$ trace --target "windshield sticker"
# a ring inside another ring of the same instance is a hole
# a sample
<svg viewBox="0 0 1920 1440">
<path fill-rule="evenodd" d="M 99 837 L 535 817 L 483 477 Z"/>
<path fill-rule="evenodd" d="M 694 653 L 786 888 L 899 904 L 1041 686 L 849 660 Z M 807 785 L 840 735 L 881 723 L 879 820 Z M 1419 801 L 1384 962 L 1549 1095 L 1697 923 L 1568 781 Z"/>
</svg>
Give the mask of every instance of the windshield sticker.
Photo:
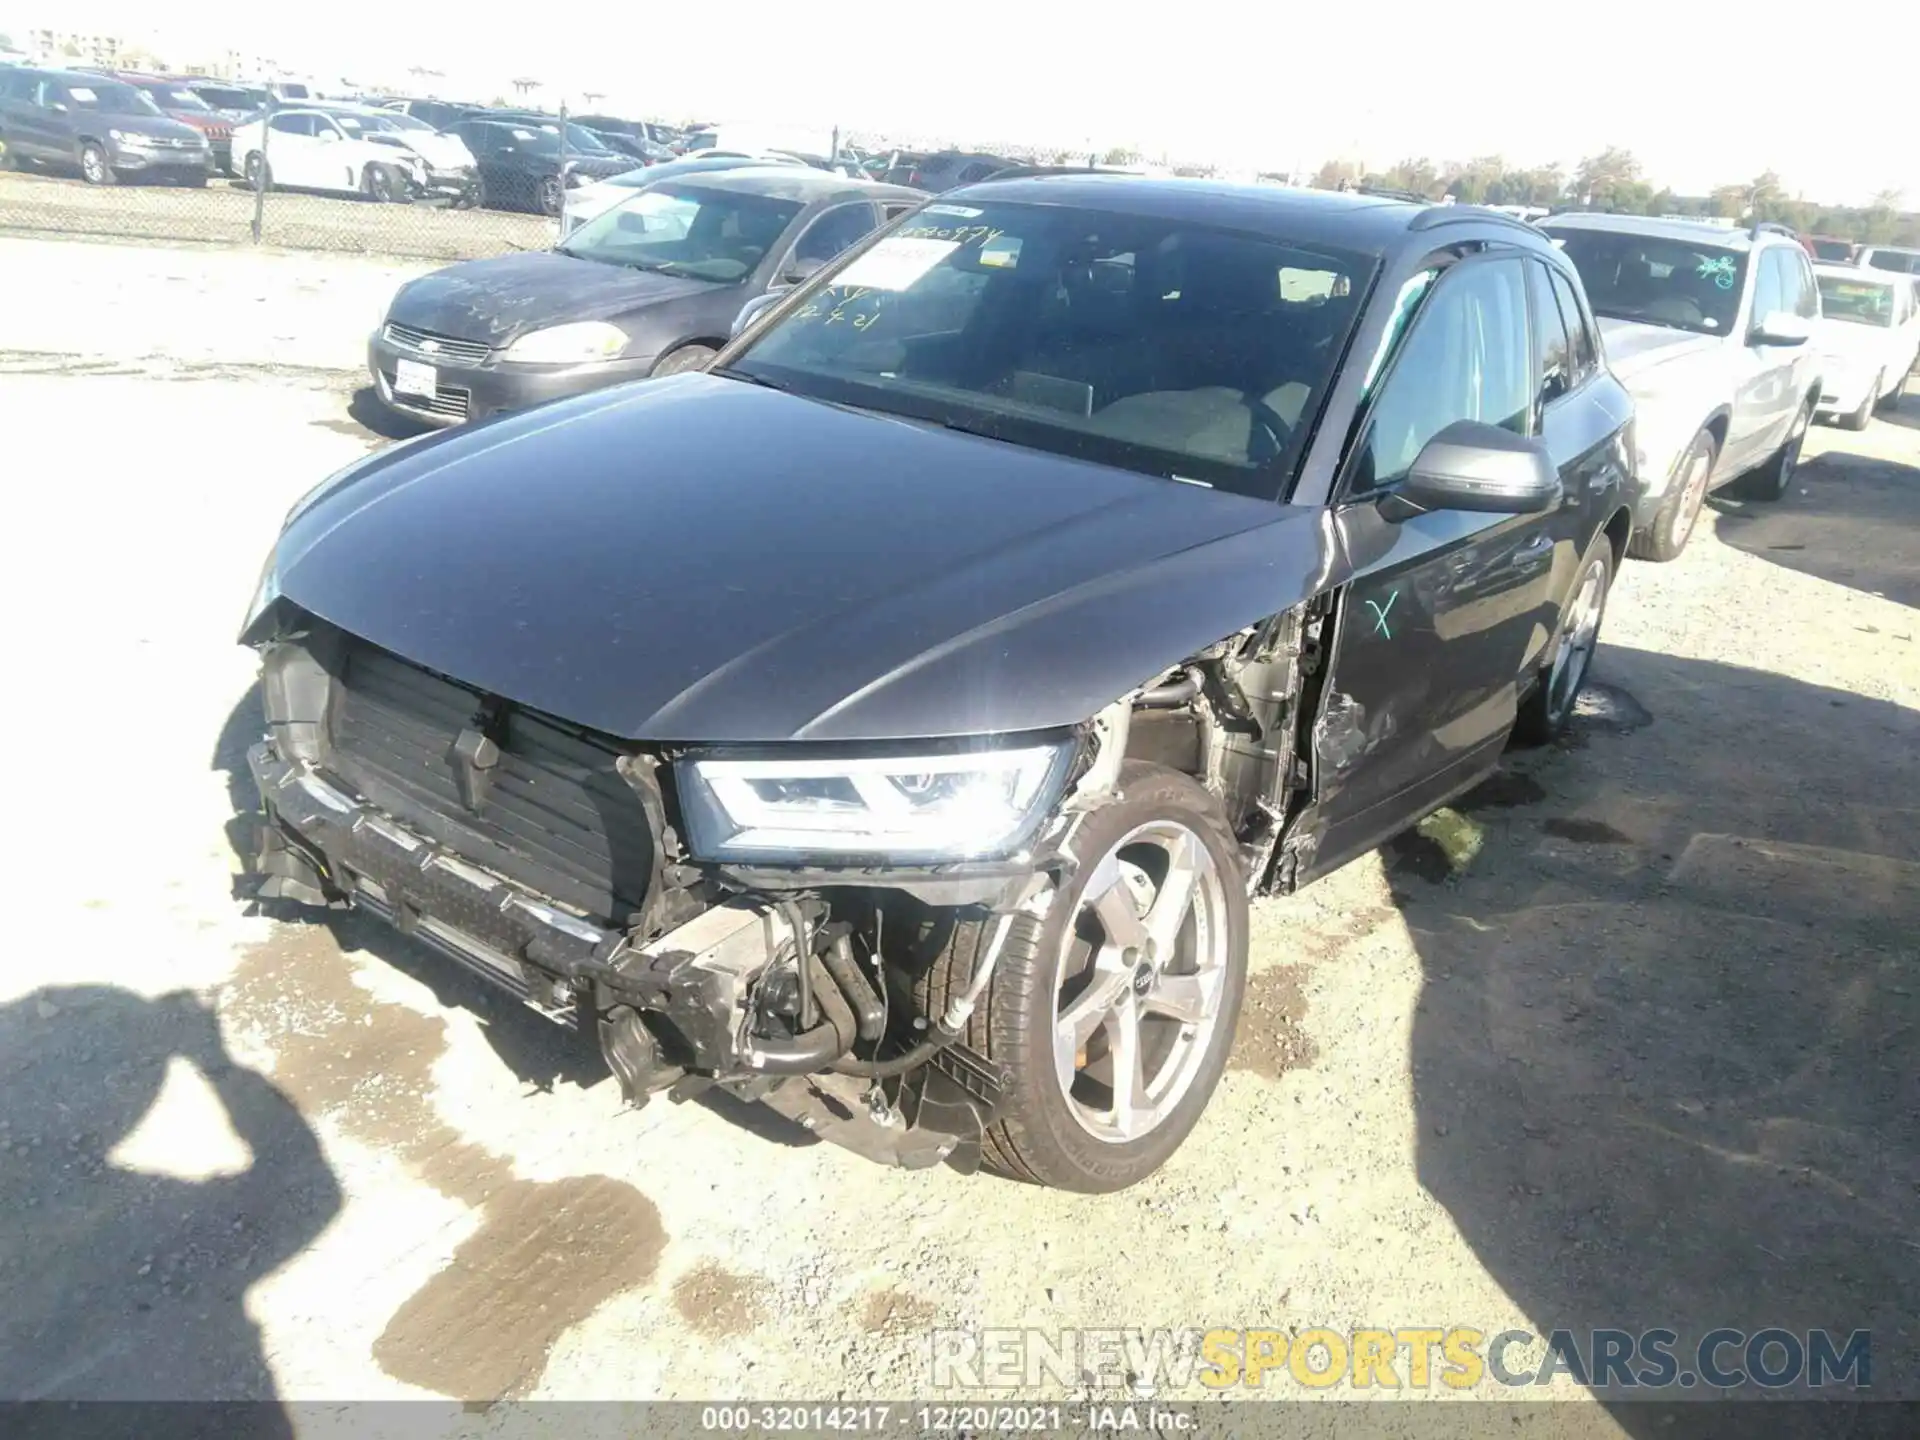
<svg viewBox="0 0 1920 1440">
<path fill-rule="evenodd" d="M 1704 257 L 1698 262 L 1697 273 L 1701 278 L 1712 279 L 1717 288 L 1730 291 L 1735 285 L 1735 262 L 1731 256 Z"/>
<path fill-rule="evenodd" d="M 969 219 L 978 219 L 983 213 L 980 209 L 951 204 L 936 203 L 925 207 L 921 213 L 929 215 L 941 215 Z"/>
<path fill-rule="evenodd" d="M 923 225 L 914 225 L 897 232 L 899 238 L 950 241 L 957 245 L 975 244 L 984 245 L 1005 233 L 1000 229 L 985 225 L 946 227 Z"/>
<path fill-rule="evenodd" d="M 97 93 L 92 88 L 74 86 L 68 88 L 68 93 L 73 101 L 84 104 L 94 103 L 97 99 Z"/>
<path fill-rule="evenodd" d="M 959 241 L 921 237 L 892 236 L 882 240 L 856 259 L 836 277 L 836 288 L 865 286 L 877 290 L 900 291 L 910 287 L 929 271 L 960 248 Z"/>
</svg>

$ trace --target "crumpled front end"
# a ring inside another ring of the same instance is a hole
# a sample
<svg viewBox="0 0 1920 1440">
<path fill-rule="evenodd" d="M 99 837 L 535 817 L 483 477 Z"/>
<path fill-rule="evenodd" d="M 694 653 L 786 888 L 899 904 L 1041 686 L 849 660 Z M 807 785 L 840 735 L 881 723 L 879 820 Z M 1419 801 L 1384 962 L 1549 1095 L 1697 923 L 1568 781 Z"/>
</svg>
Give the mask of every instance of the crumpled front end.
<svg viewBox="0 0 1920 1440">
<path fill-rule="evenodd" d="M 433 674 L 315 620 L 264 646 L 263 697 L 269 732 L 247 755 L 263 805 L 252 862 L 261 898 L 362 909 L 510 992 L 548 1019 L 596 1039 L 629 1100 L 638 1105 L 660 1090 L 682 1100 L 713 1085 L 768 1104 L 878 1160 L 914 1168 L 946 1161 L 971 1170 L 1002 1083 L 996 1068 L 949 1037 L 910 1065 L 853 1066 L 854 1073 L 822 1073 L 885 1040 L 888 1011 L 876 957 L 857 957 L 854 932 L 871 933 L 881 912 L 906 934 L 920 905 L 906 890 L 876 895 L 873 875 L 721 875 L 686 860 L 669 767 L 660 753 L 517 708 Z M 1030 876 L 1025 866 L 888 879 L 934 886 L 941 901 L 990 906 Z M 814 1076 L 806 1087 L 782 1085 L 797 1074 Z"/>
</svg>

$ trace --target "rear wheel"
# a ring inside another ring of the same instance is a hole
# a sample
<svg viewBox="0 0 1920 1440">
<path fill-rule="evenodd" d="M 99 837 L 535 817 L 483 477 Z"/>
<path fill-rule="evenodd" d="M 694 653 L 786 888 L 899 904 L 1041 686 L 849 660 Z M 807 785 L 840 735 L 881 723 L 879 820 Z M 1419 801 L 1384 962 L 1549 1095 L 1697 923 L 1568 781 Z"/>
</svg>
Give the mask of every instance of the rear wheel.
<svg viewBox="0 0 1920 1440">
<path fill-rule="evenodd" d="M 537 202 L 540 213 L 550 217 L 558 217 L 561 212 L 564 194 L 564 184 L 559 176 L 545 176 L 539 181 L 537 191 Z"/>
<path fill-rule="evenodd" d="M 1704 430 L 1697 435 L 1679 463 L 1667 493 L 1651 524 L 1631 537 L 1628 553 L 1634 558 L 1666 563 L 1678 557 L 1688 543 L 1708 491 L 1719 448 L 1712 432 Z"/>
<path fill-rule="evenodd" d="M 105 186 L 114 184 L 117 178 L 101 145 L 96 142 L 87 142 L 82 148 L 80 158 L 80 168 L 83 180 L 90 185 Z"/>
<path fill-rule="evenodd" d="M 257 190 L 269 190 L 273 188 L 273 181 L 271 171 L 264 158 L 258 151 L 247 154 L 244 163 L 244 175 L 249 188 Z"/>
<path fill-rule="evenodd" d="M 1517 713 L 1513 734 L 1518 744 L 1535 745 L 1549 743 L 1564 732 L 1573 715 L 1581 688 L 1586 680 L 1598 640 L 1614 570 L 1612 545 L 1605 534 L 1597 537 L 1563 611 L 1546 666 L 1533 691 Z"/>
<path fill-rule="evenodd" d="M 1237 850 L 1212 795 L 1184 774 L 1130 761 L 1120 771 L 1120 799 L 1084 818 L 1073 846 L 1083 862 L 1042 919 L 1023 914 L 1013 921 L 986 993 L 968 1022 L 964 1042 L 1008 1070 L 1012 1079 L 1000 1115 L 986 1131 L 982 1163 L 1008 1177 L 1084 1192 L 1108 1192 L 1136 1183 L 1163 1165 L 1191 1131 L 1216 1088 L 1231 1049 L 1245 985 L 1248 944 L 1247 901 Z M 938 1018 L 966 985 L 991 938 L 986 921 L 953 921 L 916 990 L 923 1013 Z"/>
</svg>

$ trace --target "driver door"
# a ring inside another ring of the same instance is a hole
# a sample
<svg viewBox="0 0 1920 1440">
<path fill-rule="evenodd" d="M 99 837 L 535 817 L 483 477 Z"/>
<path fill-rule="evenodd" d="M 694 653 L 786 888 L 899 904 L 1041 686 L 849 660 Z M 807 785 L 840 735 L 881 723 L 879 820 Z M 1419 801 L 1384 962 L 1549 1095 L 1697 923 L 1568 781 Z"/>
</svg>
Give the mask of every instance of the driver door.
<svg viewBox="0 0 1920 1440">
<path fill-rule="evenodd" d="M 872 204 L 861 202 L 835 206 L 802 223 L 782 255 L 776 246 L 776 259 L 769 273 L 769 288 L 800 283 L 872 231 L 879 222 Z"/>
<path fill-rule="evenodd" d="M 315 185 L 315 141 L 313 137 L 313 116 L 303 112 L 283 112 L 270 115 L 267 123 L 271 134 L 266 142 L 265 157 L 277 184 L 305 188 Z"/>
<path fill-rule="evenodd" d="M 1297 829 L 1295 883 L 1304 883 L 1383 841 L 1485 775 L 1497 762 L 1517 714 L 1519 680 L 1543 612 L 1551 607 L 1555 515 L 1434 510 L 1408 515 L 1388 498 L 1426 443 L 1455 421 L 1476 420 L 1529 437 L 1538 432 L 1525 263 L 1519 256 L 1485 255 L 1461 260 L 1438 273 L 1374 393 L 1359 438 L 1348 457 L 1332 519 L 1352 577 L 1336 600 L 1329 669 L 1311 739 L 1315 797 Z"/>
</svg>

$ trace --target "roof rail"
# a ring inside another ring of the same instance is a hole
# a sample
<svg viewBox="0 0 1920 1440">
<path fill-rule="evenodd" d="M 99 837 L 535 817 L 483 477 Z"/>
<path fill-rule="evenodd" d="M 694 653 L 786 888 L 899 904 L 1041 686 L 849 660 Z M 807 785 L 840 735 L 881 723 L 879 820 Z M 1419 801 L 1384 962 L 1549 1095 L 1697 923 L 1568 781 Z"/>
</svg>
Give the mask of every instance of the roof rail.
<svg viewBox="0 0 1920 1440">
<path fill-rule="evenodd" d="M 1749 238 L 1756 240 L 1764 233 L 1779 234 L 1795 240 L 1799 239 L 1798 232 L 1791 227 L 1778 222 L 1756 221 L 1749 231 Z"/>
<path fill-rule="evenodd" d="M 1408 229 L 1415 231 L 1424 231 L 1448 224 L 1475 221 L 1498 223 L 1536 235 L 1541 233 L 1537 225 L 1491 207 L 1457 204 L 1434 204 L 1413 219 Z"/>
<path fill-rule="evenodd" d="M 1354 186 L 1348 193 L 1355 193 L 1375 198 L 1392 199 L 1425 205 L 1434 204 L 1432 197 L 1423 193 L 1394 187 L 1365 185 Z"/>
</svg>

